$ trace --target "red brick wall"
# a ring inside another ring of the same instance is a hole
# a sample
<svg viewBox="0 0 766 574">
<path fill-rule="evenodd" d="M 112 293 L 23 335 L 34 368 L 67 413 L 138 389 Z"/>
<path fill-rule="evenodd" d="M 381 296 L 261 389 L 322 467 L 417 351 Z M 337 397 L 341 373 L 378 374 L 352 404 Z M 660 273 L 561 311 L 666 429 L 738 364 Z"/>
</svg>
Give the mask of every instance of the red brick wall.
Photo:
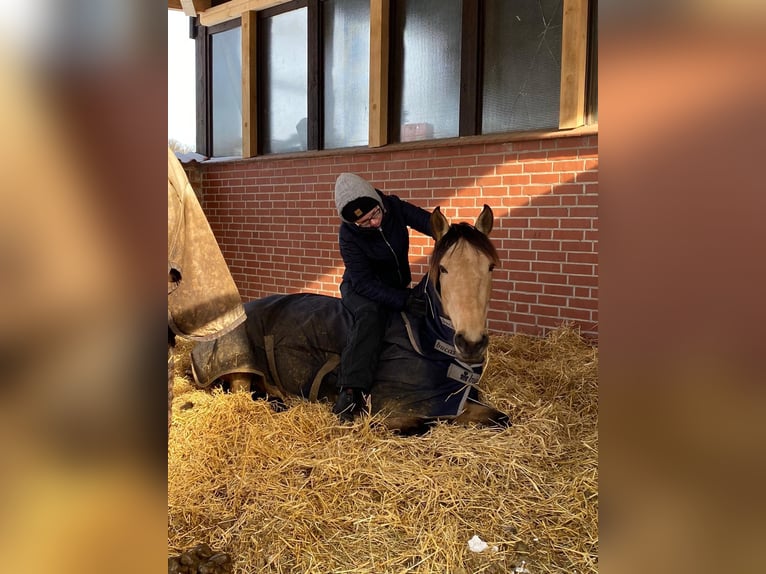
<svg viewBox="0 0 766 574">
<path fill-rule="evenodd" d="M 596 134 L 570 137 L 499 143 L 471 143 L 425 148 L 348 151 L 297 157 L 261 157 L 250 160 L 201 164 L 202 204 L 245 301 L 275 293 L 312 292 L 336 296 L 343 269 L 337 246 L 338 217 L 334 205 L 334 182 L 339 173 L 350 171 L 361 175 L 386 193 L 395 194 L 429 210 L 439 206 L 449 219 L 473 222 L 485 202 L 493 208 L 496 223 L 491 235 L 502 259 L 495 273 L 489 321 L 490 331 L 542 335 L 565 322 L 577 324 L 584 335 L 598 337 L 598 272 L 598 154 Z M 432 241 L 412 231 L 411 261 L 416 282 L 425 272 Z"/>
</svg>

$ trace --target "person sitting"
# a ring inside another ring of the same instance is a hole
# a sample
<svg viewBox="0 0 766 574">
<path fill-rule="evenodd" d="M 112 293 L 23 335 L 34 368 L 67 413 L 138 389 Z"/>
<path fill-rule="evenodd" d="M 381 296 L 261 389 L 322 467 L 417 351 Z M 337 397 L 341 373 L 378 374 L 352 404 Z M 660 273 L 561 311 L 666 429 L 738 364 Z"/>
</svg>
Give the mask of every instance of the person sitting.
<svg viewBox="0 0 766 574">
<path fill-rule="evenodd" d="M 409 227 L 432 238 L 429 212 L 394 195 L 384 194 L 363 178 L 353 173 L 343 173 L 336 179 L 335 192 L 336 208 L 342 221 L 339 228 L 339 249 L 345 268 L 340 287 L 342 302 L 354 318 L 341 359 L 338 381 L 339 395 L 332 410 L 345 422 L 351 422 L 357 414 L 368 411 L 367 401 L 373 383 L 384 334 L 391 312 L 404 310 L 417 315 L 425 315 L 426 301 L 416 296 L 410 286 L 412 280 L 409 259 Z"/>
</svg>

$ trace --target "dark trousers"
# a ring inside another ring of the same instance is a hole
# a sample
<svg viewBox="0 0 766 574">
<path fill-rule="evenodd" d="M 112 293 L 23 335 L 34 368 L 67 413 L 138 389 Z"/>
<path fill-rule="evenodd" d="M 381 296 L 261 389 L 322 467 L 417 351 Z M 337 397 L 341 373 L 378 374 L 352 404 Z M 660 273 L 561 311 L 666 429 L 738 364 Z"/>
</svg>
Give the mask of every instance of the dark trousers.
<svg viewBox="0 0 766 574">
<path fill-rule="evenodd" d="M 359 389 L 366 393 L 370 391 L 373 383 L 384 336 L 390 313 L 388 308 L 357 293 L 346 283 L 342 283 L 340 288 L 343 304 L 351 313 L 353 317 L 353 323 L 348 335 L 346 345 L 341 355 L 340 371 L 338 382 L 339 388 L 351 387 Z"/>
</svg>

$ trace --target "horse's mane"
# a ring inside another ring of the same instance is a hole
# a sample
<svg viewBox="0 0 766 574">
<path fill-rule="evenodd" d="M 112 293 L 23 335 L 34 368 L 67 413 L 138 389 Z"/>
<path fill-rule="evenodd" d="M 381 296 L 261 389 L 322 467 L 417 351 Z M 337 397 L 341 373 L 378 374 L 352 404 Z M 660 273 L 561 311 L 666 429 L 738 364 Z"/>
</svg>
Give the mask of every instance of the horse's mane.
<svg viewBox="0 0 766 574">
<path fill-rule="evenodd" d="M 499 265 L 499 257 L 495 248 L 489 237 L 475 228 L 474 226 L 464 222 L 451 224 L 448 230 L 436 244 L 432 253 L 429 269 L 429 276 L 435 285 L 438 281 L 439 277 L 439 266 L 442 259 L 447 252 L 456 244 L 461 240 L 487 256 L 494 265 Z"/>
</svg>

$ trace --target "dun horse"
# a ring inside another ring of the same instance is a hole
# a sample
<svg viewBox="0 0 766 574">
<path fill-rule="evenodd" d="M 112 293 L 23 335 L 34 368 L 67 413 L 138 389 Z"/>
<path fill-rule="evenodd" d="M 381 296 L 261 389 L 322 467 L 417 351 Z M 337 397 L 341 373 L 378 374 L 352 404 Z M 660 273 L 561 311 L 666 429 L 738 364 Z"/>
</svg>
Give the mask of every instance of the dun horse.
<svg viewBox="0 0 766 574">
<path fill-rule="evenodd" d="M 510 423 L 507 415 L 482 402 L 478 386 L 486 360 L 488 337 L 486 327 L 491 288 L 491 273 L 498 261 L 498 255 L 488 236 L 493 226 L 493 211 L 486 204 L 474 225 L 464 223 L 450 224 L 438 207 L 431 213 L 431 223 L 436 239 L 428 273 L 416 288 L 429 303 L 426 317 L 412 317 L 405 313 L 393 314 L 386 333 L 369 405 L 372 413 L 381 413 L 383 422 L 388 428 L 406 433 L 421 432 L 437 420 L 507 427 Z M 337 395 L 337 371 L 352 319 L 339 298 L 312 294 L 272 295 L 246 304 L 247 322 L 218 340 L 197 344 L 192 353 L 192 369 L 196 383 L 202 387 L 227 380 L 233 390 L 254 386 L 254 394 L 283 399 L 290 395 L 333 403 Z"/>
</svg>

